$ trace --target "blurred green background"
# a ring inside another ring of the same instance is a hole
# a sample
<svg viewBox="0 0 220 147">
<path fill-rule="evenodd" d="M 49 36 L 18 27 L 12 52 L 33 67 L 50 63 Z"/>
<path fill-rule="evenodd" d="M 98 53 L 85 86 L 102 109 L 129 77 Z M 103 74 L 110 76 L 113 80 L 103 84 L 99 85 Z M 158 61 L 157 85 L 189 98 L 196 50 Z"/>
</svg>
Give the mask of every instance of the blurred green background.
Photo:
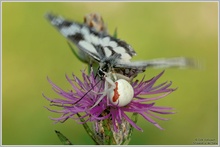
<svg viewBox="0 0 220 147">
<path fill-rule="evenodd" d="M 80 77 L 80 71 L 87 66 L 76 59 L 69 48 L 66 39 L 62 36 L 45 20 L 44 16 L 46 12 L 52 12 L 77 21 L 82 22 L 84 15 L 93 12 L 99 12 L 103 17 L 107 26 L 111 35 L 117 26 L 119 38 L 127 41 L 134 48 L 137 54 L 132 60 L 141 60 L 165 57 L 185 56 L 198 59 L 203 63 L 203 68 L 199 70 L 191 69 L 182 70 L 176 69 L 167 69 L 160 82 L 173 80 L 173 88 L 178 87 L 178 90 L 174 92 L 165 98 L 157 102 L 157 105 L 174 107 L 177 113 L 173 115 L 167 115 L 166 118 L 172 118 L 168 121 L 157 121 L 165 130 L 160 130 L 140 117 L 139 118 L 138 124 L 145 132 L 134 131 L 130 144 L 145 145 L 189 145 L 194 144 L 196 139 L 213 139 L 216 144 L 218 140 L 218 2 L 212 2 L 105 2 L 101 3 L 89 2 L 20 2 L 2 2 L 2 9 L 2 95 L 2 145 L 50 145 L 61 144 L 53 130 L 59 130 L 68 137 L 75 144 L 85 145 L 94 144 L 81 125 L 72 120 L 68 120 L 63 124 L 59 123 L 55 125 L 47 116 L 59 117 L 60 116 L 46 110 L 43 106 L 48 106 L 49 102 L 42 97 L 42 93 L 50 97 L 58 97 L 52 90 L 46 78 L 47 76 L 55 83 L 64 89 L 70 89 L 71 87 L 65 79 L 65 74 L 69 75 L 73 72 Z M 145 73 L 149 79 L 156 74 L 160 73 L 163 69 L 148 69 Z M 143 74 L 137 77 L 142 78 Z"/>
</svg>

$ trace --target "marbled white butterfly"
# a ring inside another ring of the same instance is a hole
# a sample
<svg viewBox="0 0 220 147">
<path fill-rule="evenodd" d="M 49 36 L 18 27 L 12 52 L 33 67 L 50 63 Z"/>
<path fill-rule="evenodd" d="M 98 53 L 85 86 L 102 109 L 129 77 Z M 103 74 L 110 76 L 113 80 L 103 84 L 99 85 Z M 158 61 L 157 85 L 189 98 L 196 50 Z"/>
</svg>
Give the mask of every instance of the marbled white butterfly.
<svg viewBox="0 0 220 147">
<path fill-rule="evenodd" d="M 142 61 L 129 61 L 136 53 L 132 47 L 123 40 L 117 39 L 107 33 L 104 23 L 97 26 L 102 26 L 97 29 L 97 27 L 93 25 L 99 22 L 103 23 L 101 18 L 99 21 L 93 18 L 91 18 L 95 21 L 85 19 L 84 24 L 73 21 L 67 20 L 60 16 L 56 16 L 50 13 L 45 16 L 50 22 L 53 26 L 57 28 L 61 34 L 77 46 L 79 50 L 83 55 L 83 59 L 90 64 L 94 62 L 99 62 L 99 68 L 97 73 L 101 79 L 105 78 L 106 82 L 108 82 L 105 87 L 105 92 L 104 90 L 103 95 L 97 102 L 94 106 L 98 104 L 102 99 L 106 95 L 112 95 L 112 91 L 116 88 L 115 82 L 119 82 L 117 76 L 121 75 L 121 79 L 131 78 L 135 77 L 139 72 L 144 72 L 147 67 L 163 68 L 172 67 L 181 67 L 194 66 L 195 63 L 194 60 L 188 58 L 180 57 L 165 59 L 158 59 Z M 127 104 L 122 104 L 118 101 L 117 105 L 123 106 Z M 121 83 L 123 83 L 131 85 L 126 81 Z M 117 74 L 116 76 L 111 74 L 113 72 Z M 131 99 L 133 98 L 132 91 L 131 93 Z M 109 84 L 112 87 L 108 87 Z"/>
</svg>

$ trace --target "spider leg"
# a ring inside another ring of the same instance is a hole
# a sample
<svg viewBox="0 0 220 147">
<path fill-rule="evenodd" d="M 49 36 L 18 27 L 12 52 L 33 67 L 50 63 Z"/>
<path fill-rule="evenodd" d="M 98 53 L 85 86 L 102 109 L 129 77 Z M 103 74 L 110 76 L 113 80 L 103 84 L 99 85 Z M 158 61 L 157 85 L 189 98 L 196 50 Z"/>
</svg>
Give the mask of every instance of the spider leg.
<svg viewBox="0 0 220 147">
<path fill-rule="evenodd" d="M 129 82 L 131 82 L 132 81 L 134 77 L 133 76 L 129 77 L 126 76 L 122 74 L 118 73 L 113 73 L 116 75 L 117 79 L 123 79 Z"/>
<path fill-rule="evenodd" d="M 106 82 L 105 80 L 104 91 L 102 92 L 97 92 L 93 90 L 90 91 L 93 92 L 95 94 L 106 94 L 106 90 L 108 90 L 108 83 L 113 86 L 115 86 L 114 82 L 108 77 L 105 77 Z"/>
<path fill-rule="evenodd" d="M 106 89 L 107 93 L 107 105 L 109 105 L 109 101 L 110 95 L 109 95 L 111 91 L 115 89 L 116 87 L 115 83 L 112 81 L 113 80 L 108 77 L 105 78 L 106 82 L 105 82 L 107 86 L 107 88 L 109 83 L 111 86 L 111 88 L 109 88 Z M 115 79 L 116 81 L 116 76 L 114 73 L 113 76 Z"/>
<path fill-rule="evenodd" d="M 110 73 L 113 77 L 115 81 L 118 79 L 123 79 L 131 83 L 131 82 L 134 78 L 136 75 L 135 74 L 130 77 L 128 77 L 120 73 L 115 72 L 115 71 L 116 70 L 112 69 L 113 72 Z"/>
<path fill-rule="evenodd" d="M 105 81 L 106 79 L 105 84 L 104 92 L 101 93 L 103 94 L 96 102 L 90 109 L 91 109 L 98 105 L 101 100 L 107 95 L 108 98 L 108 93 L 116 88 L 116 86 L 114 82 L 108 77 L 105 77 Z M 107 97 L 107 106 L 109 104 L 109 100 Z M 109 89 L 109 84 L 111 86 Z"/>
</svg>

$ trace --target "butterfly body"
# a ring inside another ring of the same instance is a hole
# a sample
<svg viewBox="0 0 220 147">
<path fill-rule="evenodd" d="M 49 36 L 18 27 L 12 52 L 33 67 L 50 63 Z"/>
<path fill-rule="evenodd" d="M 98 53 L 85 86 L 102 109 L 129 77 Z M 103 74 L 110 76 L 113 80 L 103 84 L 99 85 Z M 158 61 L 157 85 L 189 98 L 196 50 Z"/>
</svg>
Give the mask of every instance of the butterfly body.
<svg viewBox="0 0 220 147">
<path fill-rule="evenodd" d="M 123 40 L 117 39 L 108 34 L 104 31 L 98 31 L 92 27 L 86 24 L 79 23 L 75 21 L 71 21 L 64 18 L 60 16 L 56 16 L 52 14 L 47 14 L 46 17 L 50 22 L 54 26 L 55 26 L 62 35 L 67 38 L 79 48 L 79 52 L 86 61 L 90 64 L 95 62 L 99 63 L 100 67 L 99 69 L 108 65 L 107 69 L 102 71 L 108 72 L 112 70 L 116 72 L 124 75 L 130 77 L 134 75 L 144 71 L 148 67 L 162 68 L 175 67 L 187 67 L 194 66 L 195 62 L 191 59 L 183 57 L 179 57 L 164 59 L 156 59 L 143 61 L 139 61 L 131 62 L 131 58 L 137 54 L 132 47 Z"/>
<path fill-rule="evenodd" d="M 99 67 L 97 73 L 101 79 L 105 79 L 106 86 L 111 85 L 109 89 L 104 89 L 108 92 L 104 92 L 103 96 L 101 97 L 93 107 L 99 103 L 104 96 L 104 95 L 108 95 L 109 90 L 113 91 L 116 86 L 114 82 L 118 81 L 118 78 L 111 78 L 112 73 L 113 76 L 118 75 L 124 79 L 129 78 L 131 79 L 141 72 L 143 72 L 149 67 L 159 68 L 178 67 L 194 67 L 195 65 L 194 60 L 187 58 L 183 57 L 179 57 L 164 59 L 157 59 L 142 61 L 131 61 L 132 57 L 136 55 L 136 53 L 133 48 L 129 44 L 122 40 L 116 38 L 108 34 L 104 25 L 101 19 L 96 19 L 97 15 L 92 15 L 83 21 L 85 23 L 79 23 L 75 21 L 71 21 L 64 18 L 60 16 L 56 16 L 52 14 L 47 14 L 46 17 L 53 26 L 58 29 L 60 33 L 78 47 L 79 51 L 80 57 L 89 64 L 93 64 L 95 62 L 99 64 Z"/>
</svg>

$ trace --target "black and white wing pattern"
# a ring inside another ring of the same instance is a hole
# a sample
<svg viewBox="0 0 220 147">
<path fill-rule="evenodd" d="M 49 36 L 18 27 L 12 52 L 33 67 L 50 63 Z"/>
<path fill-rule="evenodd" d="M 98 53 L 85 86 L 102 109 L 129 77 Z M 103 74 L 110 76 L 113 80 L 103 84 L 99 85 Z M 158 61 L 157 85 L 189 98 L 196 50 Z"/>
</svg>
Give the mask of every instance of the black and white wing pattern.
<svg viewBox="0 0 220 147">
<path fill-rule="evenodd" d="M 131 62 L 130 60 L 136 53 L 132 47 L 124 41 L 115 38 L 107 34 L 106 31 L 100 31 L 99 28 L 94 28 L 92 23 L 97 23 L 92 21 L 96 16 L 91 15 L 91 19 L 87 22 L 84 21 L 84 24 L 79 23 L 74 21 L 67 20 L 60 16 L 56 16 L 52 14 L 47 14 L 46 17 L 50 22 L 54 26 L 55 26 L 62 35 L 67 38 L 78 47 L 81 52 L 87 54 L 89 58 L 91 58 L 92 62 L 94 61 L 98 62 L 101 70 L 105 72 L 113 71 L 124 75 L 128 77 L 134 76 L 141 72 L 144 72 L 146 68 L 151 67 L 155 68 L 184 67 L 193 67 L 197 66 L 195 61 L 192 59 L 183 57 L 179 57 L 164 59 L 156 59 L 143 61 L 139 61 Z M 103 24 L 97 24 L 102 26 Z"/>
<path fill-rule="evenodd" d="M 101 62 L 107 58 L 111 57 L 115 54 L 119 54 L 118 59 L 118 60 L 122 60 L 126 62 L 129 61 L 136 54 L 132 47 L 129 45 L 124 41 L 117 39 L 116 39 L 109 35 L 104 34 L 106 33 L 101 33 L 90 27 L 88 25 L 79 23 L 74 21 L 70 21 L 65 19 L 60 16 L 56 16 L 52 14 L 47 14 L 46 17 L 51 23 L 52 25 L 56 27 L 63 36 L 67 38 L 72 42 L 81 50 L 89 55 L 94 60 L 98 62 Z"/>
<path fill-rule="evenodd" d="M 141 72 L 143 72 L 148 68 L 183 68 L 181 69 L 188 68 L 199 68 L 200 65 L 199 64 L 195 59 L 183 57 L 174 57 L 172 58 L 161 58 L 149 60 L 141 61 L 127 62 L 119 61 L 113 67 L 116 72 L 124 75 L 128 77 L 130 77 L 136 75 Z"/>
</svg>

